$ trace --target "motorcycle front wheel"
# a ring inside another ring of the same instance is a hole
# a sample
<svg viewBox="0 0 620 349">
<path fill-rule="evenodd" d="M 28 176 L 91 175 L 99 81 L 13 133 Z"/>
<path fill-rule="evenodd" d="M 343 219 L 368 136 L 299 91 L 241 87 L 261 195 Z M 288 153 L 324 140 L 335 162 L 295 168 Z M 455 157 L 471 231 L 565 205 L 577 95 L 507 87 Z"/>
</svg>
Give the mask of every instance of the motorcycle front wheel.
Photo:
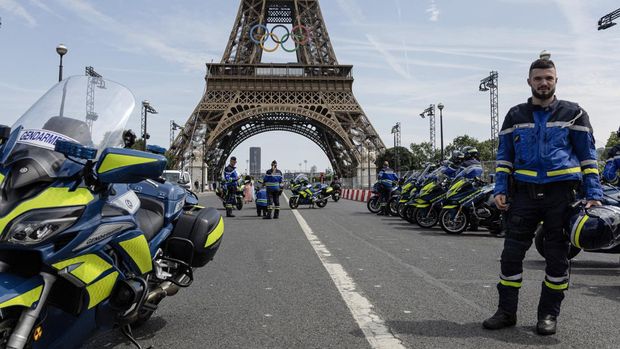
<svg viewBox="0 0 620 349">
<path fill-rule="evenodd" d="M 380 205 L 379 198 L 378 196 L 372 196 L 368 202 L 367 205 L 368 210 L 372 213 L 378 213 L 380 209 Z"/>
<path fill-rule="evenodd" d="M 296 209 L 298 206 L 298 199 L 300 199 L 296 196 L 294 196 L 290 198 L 289 203 L 289 207 L 292 209 Z"/>
<path fill-rule="evenodd" d="M 396 216 L 400 215 L 398 213 L 399 200 L 396 196 L 395 198 L 391 198 L 388 204 L 390 216 Z"/>
<path fill-rule="evenodd" d="M 340 194 L 336 193 L 334 194 L 332 194 L 332 199 L 334 202 L 338 202 L 340 199 Z"/>
<path fill-rule="evenodd" d="M 398 216 L 402 217 L 400 218 L 406 219 L 406 214 L 408 206 L 406 204 L 402 203 L 398 205 Z"/>
<path fill-rule="evenodd" d="M 236 199 L 236 207 L 238 211 L 242 210 L 243 206 L 243 202 L 242 198 L 238 197 Z"/>
<path fill-rule="evenodd" d="M 437 210 L 432 209 L 426 210 L 416 209 L 415 216 L 416 223 L 421 227 L 427 229 L 432 227 L 438 223 L 439 217 Z"/>
<path fill-rule="evenodd" d="M 469 216 L 462 211 L 458 211 L 453 217 L 450 210 L 442 210 L 440 216 L 439 223 L 441 227 L 446 233 L 455 235 L 463 233 L 466 229 L 469 223 Z"/>
<path fill-rule="evenodd" d="M 322 199 L 316 202 L 316 205 L 320 208 L 322 208 L 326 206 L 327 204 L 327 198 L 323 199 Z"/>
</svg>

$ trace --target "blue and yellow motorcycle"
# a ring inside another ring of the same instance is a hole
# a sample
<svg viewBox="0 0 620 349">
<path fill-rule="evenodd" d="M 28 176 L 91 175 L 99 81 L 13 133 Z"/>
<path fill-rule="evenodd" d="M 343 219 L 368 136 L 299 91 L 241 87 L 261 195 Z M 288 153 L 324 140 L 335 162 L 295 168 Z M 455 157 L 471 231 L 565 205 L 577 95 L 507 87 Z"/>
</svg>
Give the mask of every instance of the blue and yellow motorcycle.
<svg viewBox="0 0 620 349">
<path fill-rule="evenodd" d="M 135 345 L 130 326 L 139 326 L 148 320 L 164 298 L 192 284 L 194 268 L 203 267 L 213 258 L 221 242 L 224 229 L 223 219 L 215 209 L 199 207 L 197 196 L 175 184 L 166 183 L 161 176 L 167 162 L 163 156 L 134 150 L 120 148 L 124 127 L 135 105 L 134 97 L 128 89 L 114 82 L 84 76 L 68 78 L 57 84 L 40 99 L 11 127 L 0 126 L 0 348 L 78 348 L 96 331 L 118 327 Z"/>
</svg>

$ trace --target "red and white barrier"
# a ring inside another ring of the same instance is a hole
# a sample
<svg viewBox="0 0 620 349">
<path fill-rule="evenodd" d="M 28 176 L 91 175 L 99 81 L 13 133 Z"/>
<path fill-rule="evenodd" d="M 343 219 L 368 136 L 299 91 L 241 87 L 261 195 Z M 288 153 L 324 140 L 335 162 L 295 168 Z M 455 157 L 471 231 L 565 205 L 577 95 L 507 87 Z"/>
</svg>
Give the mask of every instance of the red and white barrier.
<svg viewBox="0 0 620 349">
<path fill-rule="evenodd" d="M 345 199 L 356 201 L 367 202 L 370 198 L 372 194 L 373 193 L 369 190 L 357 189 L 342 189 L 342 193 L 341 197 Z"/>
</svg>

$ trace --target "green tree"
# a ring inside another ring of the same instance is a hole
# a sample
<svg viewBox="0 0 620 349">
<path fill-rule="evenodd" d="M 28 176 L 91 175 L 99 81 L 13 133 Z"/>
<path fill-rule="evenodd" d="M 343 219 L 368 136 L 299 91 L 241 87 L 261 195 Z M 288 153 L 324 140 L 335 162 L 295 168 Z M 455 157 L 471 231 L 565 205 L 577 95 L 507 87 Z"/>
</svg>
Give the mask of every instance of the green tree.
<svg viewBox="0 0 620 349">
<path fill-rule="evenodd" d="M 413 155 L 407 148 L 403 147 L 398 147 L 400 171 L 403 172 L 416 168 L 413 165 Z M 395 169 L 395 153 L 394 148 L 389 148 L 384 152 L 378 155 L 375 160 L 375 164 L 377 167 L 378 172 L 383 166 L 383 161 L 388 161 L 391 168 Z"/>
<path fill-rule="evenodd" d="M 425 163 L 430 162 L 439 162 L 440 152 L 433 149 L 430 142 L 423 142 L 421 143 L 414 143 L 410 144 L 410 148 L 412 156 L 412 169 L 419 169 L 423 168 Z"/>
<path fill-rule="evenodd" d="M 620 139 L 617 135 L 616 132 L 611 132 L 611 133 L 608 139 L 605 147 L 611 149 L 609 148 L 613 148 L 615 145 L 620 144 Z"/>
</svg>

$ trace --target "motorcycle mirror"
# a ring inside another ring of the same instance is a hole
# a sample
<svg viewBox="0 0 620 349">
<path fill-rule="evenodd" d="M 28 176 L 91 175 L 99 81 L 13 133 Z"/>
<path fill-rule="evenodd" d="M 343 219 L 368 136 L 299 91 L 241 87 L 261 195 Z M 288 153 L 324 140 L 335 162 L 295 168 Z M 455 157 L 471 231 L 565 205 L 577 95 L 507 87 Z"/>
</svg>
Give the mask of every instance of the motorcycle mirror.
<svg viewBox="0 0 620 349">
<path fill-rule="evenodd" d="M 5 143 L 8 139 L 10 135 L 11 129 L 11 128 L 5 125 L 0 125 L 0 145 Z"/>
</svg>

